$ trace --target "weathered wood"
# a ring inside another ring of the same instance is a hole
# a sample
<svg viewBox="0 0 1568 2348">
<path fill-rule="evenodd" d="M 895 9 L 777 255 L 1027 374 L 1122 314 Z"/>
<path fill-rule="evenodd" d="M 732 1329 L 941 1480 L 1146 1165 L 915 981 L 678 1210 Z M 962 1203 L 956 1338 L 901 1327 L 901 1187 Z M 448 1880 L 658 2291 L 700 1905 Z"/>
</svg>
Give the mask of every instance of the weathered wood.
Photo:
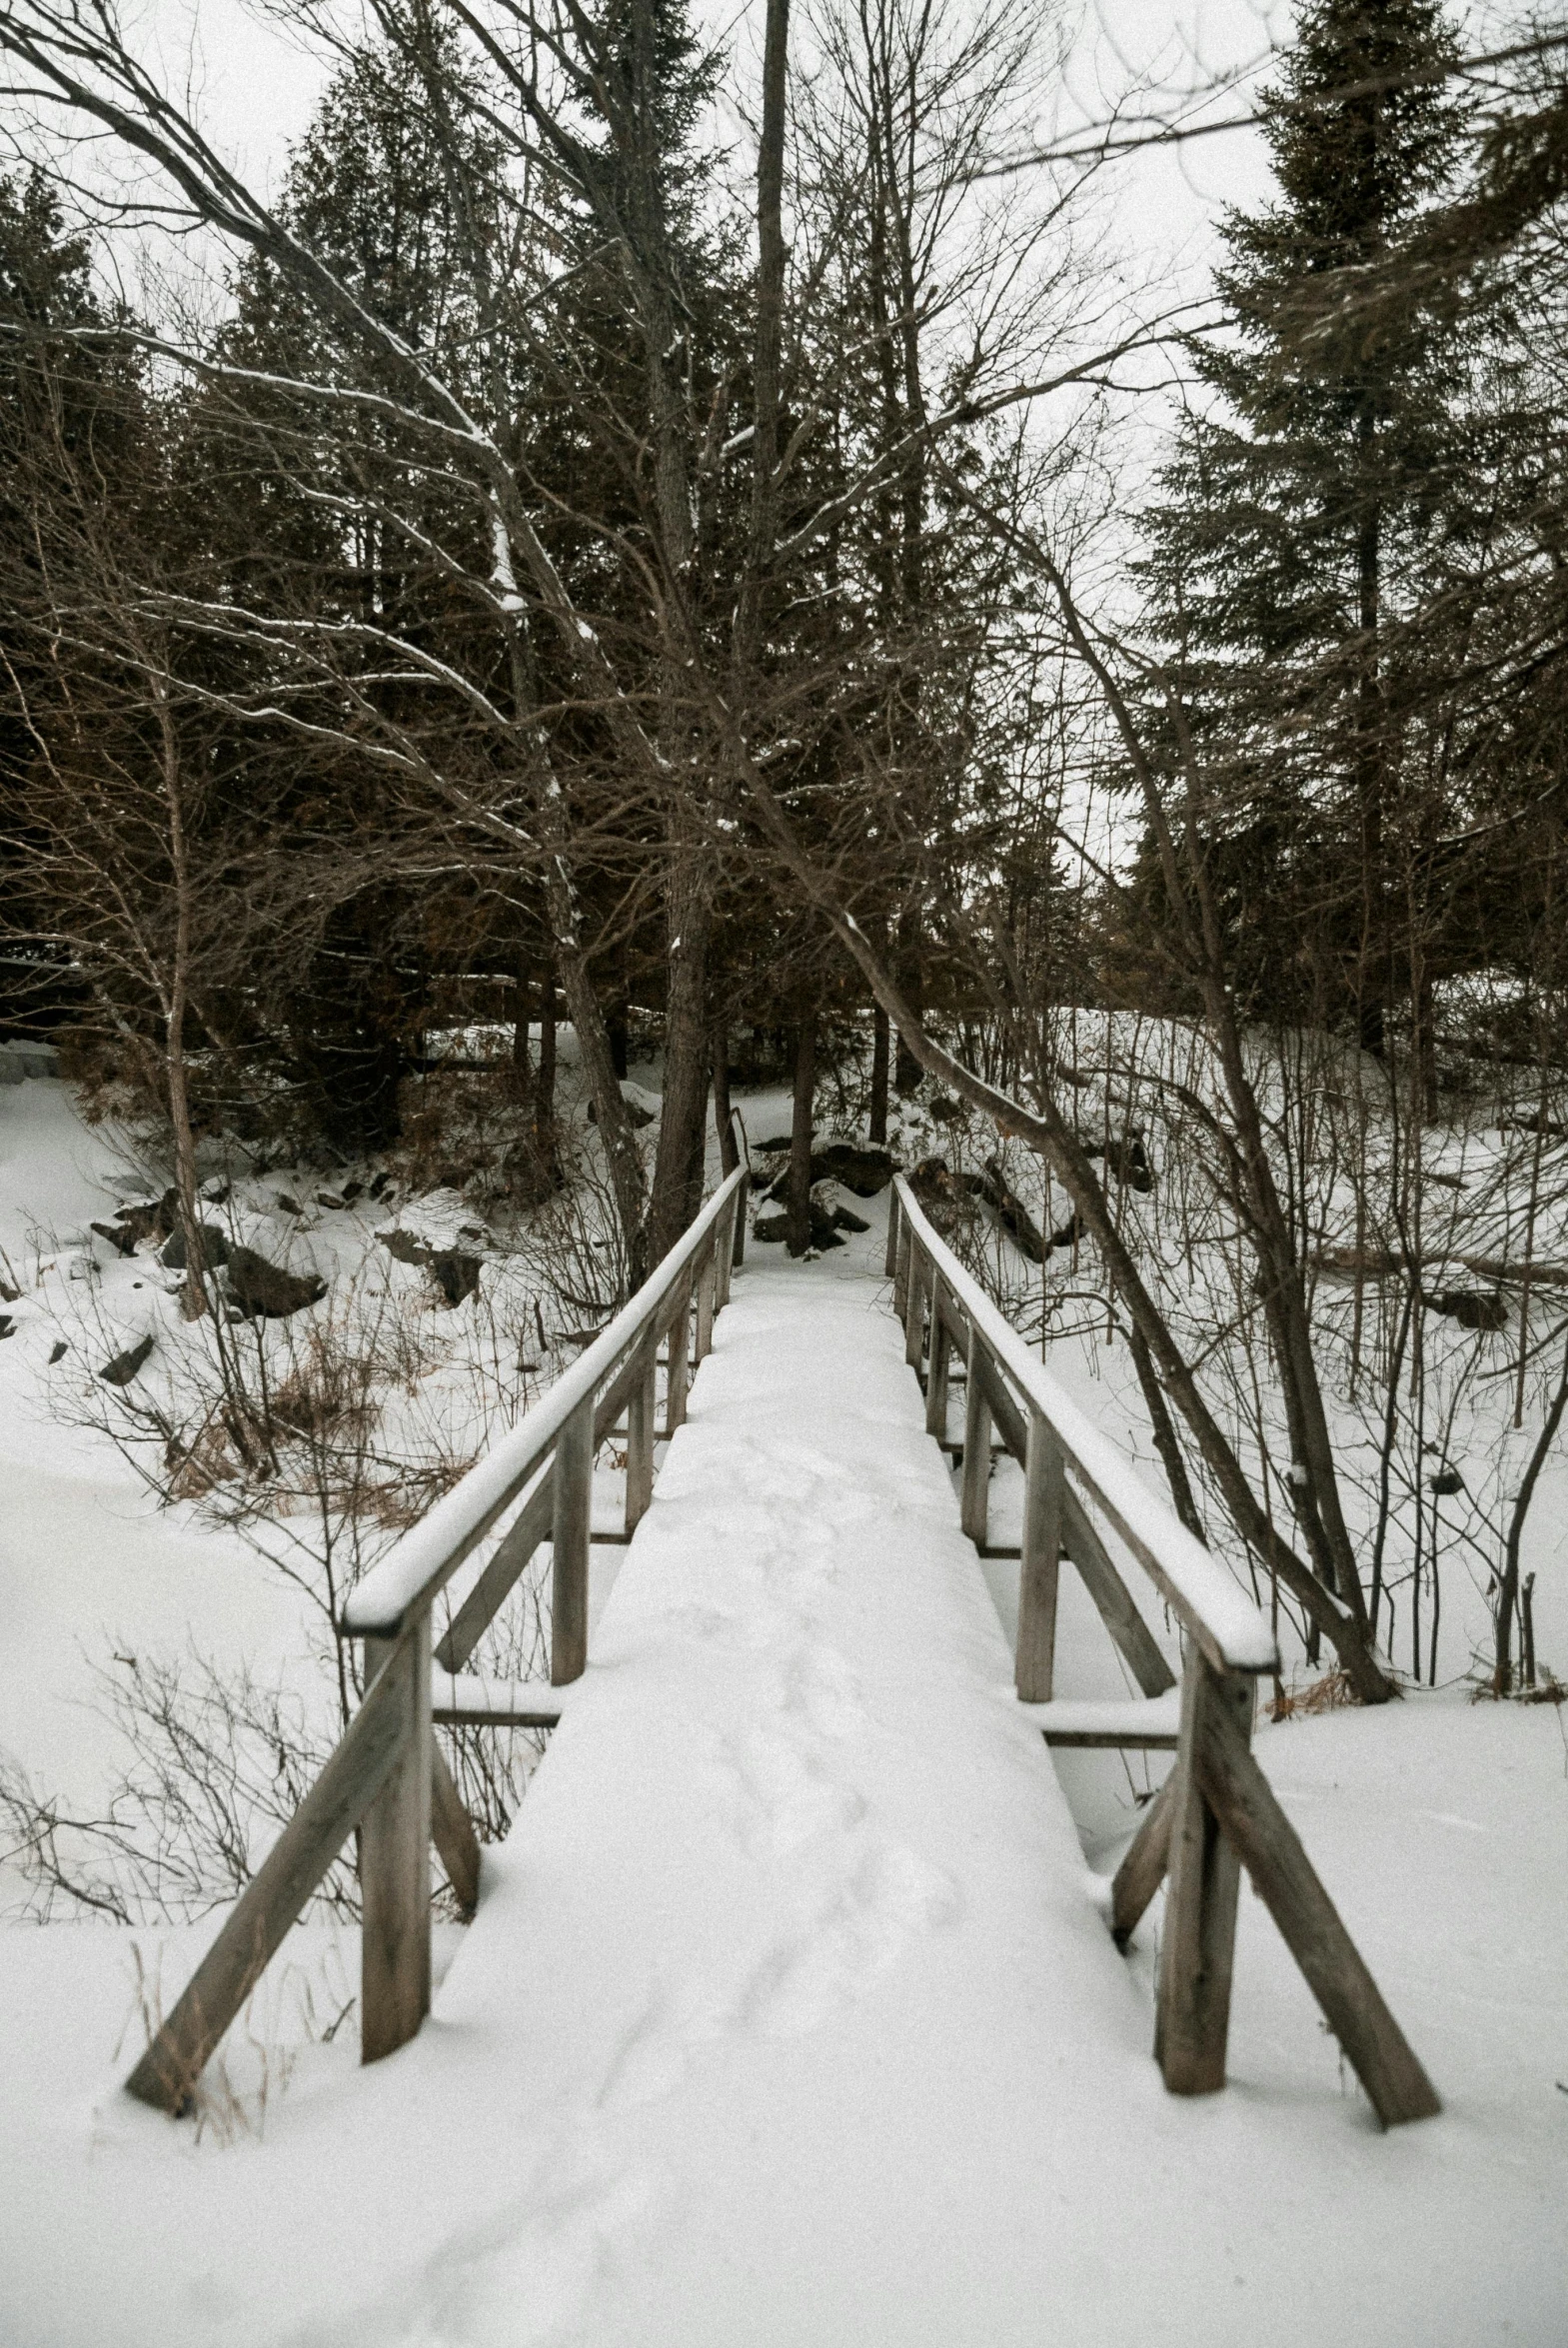
<svg viewBox="0 0 1568 2348">
<path fill-rule="evenodd" d="M 700 1364 L 712 1349 L 714 1323 L 716 1315 L 717 1263 L 715 1250 L 711 1247 L 699 1268 L 697 1283 L 697 1317 L 694 1361 Z"/>
<path fill-rule="evenodd" d="M 1175 1793 L 1175 1772 L 1169 1774 L 1148 1807 L 1136 1833 L 1113 1876 L 1111 1890 L 1111 1930 L 1118 1947 L 1124 1950 L 1166 1873 Z"/>
<path fill-rule="evenodd" d="M 900 1219 L 899 1207 L 896 1190 L 888 1189 L 888 1214 L 884 1264 L 884 1276 L 890 1279 L 895 1278 L 897 1267 L 898 1232 Z"/>
<path fill-rule="evenodd" d="M 942 1286 L 939 1275 L 933 1270 L 931 1276 L 931 1312 L 925 1398 L 925 1424 L 927 1433 L 942 1440 L 946 1434 L 950 1334 L 942 1309 Z"/>
<path fill-rule="evenodd" d="M 551 1679 L 554 1685 L 567 1684 L 581 1676 L 587 1664 L 589 1574 L 594 1450 L 592 1401 L 590 1397 L 572 1414 L 558 1436 L 554 1468 L 554 1486 Z"/>
<path fill-rule="evenodd" d="M 1046 1703 L 1051 1699 L 1059 1566 L 1062 1545 L 1064 1464 L 1060 1446 L 1040 1414 L 1030 1410 L 1028 1421 L 1017 1635 L 1015 1650 L 1015 1686 L 1020 1700 Z"/>
<path fill-rule="evenodd" d="M 1228 1707 L 1205 1707 L 1195 1746 L 1194 1771 L 1203 1797 L 1270 1912 L 1382 2123 L 1388 2127 L 1435 2114 L 1442 2107 L 1430 2080 L 1395 2021 L 1247 1743 L 1245 1733 Z"/>
<path fill-rule="evenodd" d="M 1194 1757 L 1213 1711 L 1223 1712 L 1243 1741 L 1249 1733 L 1254 1691 L 1250 1678 L 1215 1672 L 1189 1640 L 1184 1660 L 1180 1740 L 1172 1776 L 1168 1877 L 1161 1946 L 1154 2051 L 1168 2090 L 1181 2094 L 1207 2094 L 1223 2087 L 1240 1863 L 1203 1792 Z"/>
<path fill-rule="evenodd" d="M 1083 1505 L 1068 1482 L 1062 1489 L 1062 1547 L 1077 1569 L 1111 1637 L 1144 1695 L 1158 1695 L 1176 1683 L 1172 1672 Z M 946 1319 L 955 1342 L 966 1356 L 968 1375 L 965 1446 L 965 1477 L 968 1463 L 968 1413 L 976 1408 L 976 1394 L 982 1399 L 1004 1447 L 1028 1472 L 1028 1434 L 1024 1413 L 980 1338 L 967 1329 L 958 1310 L 949 1300 Z M 963 1523 L 966 1534 L 983 1546 L 984 1520 L 964 1512 Z"/>
<path fill-rule="evenodd" d="M 364 1640 L 367 1680 L 385 1676 L 395 1681 L 402 1726 L 396 1758 L 362 1817 L 360 1841 L 362 1923 L 361 2054 L 365 2064 L 382 2058 L 415 2037 L 429 2008 L 431 1991 L 431 1846 L 434 1749 L 431 1715 L 431 1627 L 426 1608 L 403 1638 Z"/>
<path fill-rule="evenodd" d="M 923 1250 L 916 1245 L 911 1250 L 906 1283 L 905 1338 L 905 1362 L 919 1373 L 924 1349 L 925 1295 L 928 1282 L 928 1269 Z"/>
<path fill-rule="evenodd" d="M 736 1226 L 741 1207 L 741 1193 L 738 1188 L 717 1229 L 715 1249 L 716 1283 L 716 1311 L 722 1311 L 729 1303 L 732 1291 Z"/>
<path fill-rule="evenodd" d="M 973 1372 L 971 1346 L 970 1371 L 965 1383 L 965 1411 L 960 1494 L 960 1517 L 964 1534 L 983 1550 L 988 1526 L 988 1508 L 991 1465 L 991 1416 L 982 1379 Z"/>
<path fill-rule="evenodd" d="M 1140 1730 L 1134 1727 L 1123 1729 L 1054 1728 L 1047 1725 L 1042 1730 L 1046 1744 L 1052 1748 L 1112 1750 L 1175 1751 L 1179 1741 L 1175 1732 L 1157 1729 Z"/>
<path fill-rule="evenodd" d="M 900 1214 L 894 1272 L 893 1306 L 896 1315 L 907 1327 L 908 1292 L 912 1258 L 911 1233 L 907 1218 Z"/>
<path fill-rule="evenodd" d="M 175 2115 L 187 2108 L 196 2080 L 284 1938 L 327 1873 L 396 1760 L 404 1726 L 403 1690 L 397 1679 L 372 1686 L 324 1768 L 247 1887 L 174 2008 L 126 2081 L 131 2094 Z"/>
<path fill-rule="evenodd" d="M 444 1671 L 460 1671 L 516 1583 L 540 1542 L 549 1536 L 554 1518 L 554 1465 L 549 1466 L 526 1497 L 524 1503 L 436 1647 L 435 1658 Z"/>
<path fill-rule="evenodd" d="M 690 1272 L 680 1281 L 675 1313 L 670 1324 L 666 1420 L 667 1432 L 671 1437 L 686 1418 L 691 1362 L 691 1313 L 693 1281 Z"/>
<path fill-rule="evenodd" d="M 431 1830 L 435 1845 L 463 1915 L 471 1916 L 478 1904 L 482 1853 L 471 1819 L 438 1743 L 432 1742 L 432 1768 Z"/>
<path fill-rule="evenodd" d="M 630 1533 L 651 1505 L 654 1481 L 654 1454 L 657 1425 L 657 1336 L 651 1326 L 640 1343 L 635 1362 L 637 1375 L 628 1402 L 628 1418 L 625 1523 Z"/>
<path fill-rule="evenodd" d="M 1063 1488 L 1063 1545 L 1111 1636 L 1144 1696 L 1156 1696 L 1176 1684 L 1176 1677 L 1139 1612 L 1125 1583 L 1069 1482 Z"/>
</svg>

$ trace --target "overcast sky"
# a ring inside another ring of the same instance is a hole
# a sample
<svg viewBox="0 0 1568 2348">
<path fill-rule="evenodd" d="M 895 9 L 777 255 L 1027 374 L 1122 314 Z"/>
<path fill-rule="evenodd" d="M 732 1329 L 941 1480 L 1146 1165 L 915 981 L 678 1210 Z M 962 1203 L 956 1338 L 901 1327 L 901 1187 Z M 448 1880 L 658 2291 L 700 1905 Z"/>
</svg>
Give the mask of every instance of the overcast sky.
<svg viewBox="0 0 1568 2348">
<path fill-rule="evenodd" d="M 145 0 L 143 21 L 153 33 L 165 75 L 178 87 L 190 77 L 205 128 L 246 177 L 275 186 L 290 142 L 304 132 L 325 77 L 325 67 L 277 21 L 243 0 Z M 1266 53 L 1270 39 L 1288 36 L 1289 8 L 1248 0 L 1101 0 L 1079 18 L 1060 121 L 1063 127 L 1099 113 L 1106 97 L 1125 89 L 1133 73 L 1153 67 L 1167 72 L 1172 88 L 1186 85 L 1199 69 L 1230 69 Z M 1114 168 L 1115 229 L 1131 253 L 1158 264 L 1201 264 L 1210 250 L 1213 219 L 1224 201 L 1256 202 L 1268 185 L 1263 151 L 1254 133 L 1238 132 L 1123 161 Z M 726 15 L 743 54 L 755 48 L 749 16 L 761 10 L 742 8 Z"/>
</svg>

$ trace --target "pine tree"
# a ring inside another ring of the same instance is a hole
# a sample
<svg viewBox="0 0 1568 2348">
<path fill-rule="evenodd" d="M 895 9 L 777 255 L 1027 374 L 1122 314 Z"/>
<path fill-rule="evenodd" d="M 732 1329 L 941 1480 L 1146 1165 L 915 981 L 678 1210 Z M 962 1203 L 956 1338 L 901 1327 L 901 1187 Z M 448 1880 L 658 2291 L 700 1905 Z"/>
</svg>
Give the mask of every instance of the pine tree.
<svg viewBox="0 0 1568 2348">
<path fill-rule="evenodd" d="M 1280 197 L 1259 215 L 1230 214 L 1222 231 L 1229 258 L 1215 279 L 1233 330 L 1223 344 L 1197 352 L 1197 376 L 1210 401 L 1187 418 L 1150 527 L 1146 580 L 1190 702 L 1193 726 L 1224 804 L 1219 859 L 1234 868 L 1232 898 L 1241 907 L 1286 894 L 1306 915 L 1305 946 L 1283 970 L 1274 932 L 1232 941 L 1258 1004 L 1288 1016 L 1351 1009 L 1365 1045 L 1382 1050 L 1385 1007 L 1406 974 L 1395 932 L 1391 836 L 1408 818 L 1387 633 L 1413 600 L 1423 557 L 1463 482 L 1465 359 L 1450 305 L 1432 303 L 1420 278 L 1382 305 L 1373 331 L 1339 293 L 1381 264 L 1446 191 L 1457 165 L 1465 117 L 1441 79 L 1456 45 L 1436 0 L 1315 0 L 1298 15 L 1298 41 L 1263 111 Z"/>
</svg>

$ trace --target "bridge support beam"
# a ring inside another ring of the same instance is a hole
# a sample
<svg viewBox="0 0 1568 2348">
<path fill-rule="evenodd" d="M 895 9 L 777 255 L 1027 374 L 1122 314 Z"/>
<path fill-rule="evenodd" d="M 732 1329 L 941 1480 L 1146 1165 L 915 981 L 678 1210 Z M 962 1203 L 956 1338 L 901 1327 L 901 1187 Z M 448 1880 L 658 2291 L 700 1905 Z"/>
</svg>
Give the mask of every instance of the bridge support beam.
<svg viewBox="0 0 1568 2348">
<path fill-rule="evenodd" d="M 399 1733 L 397 1758 L 364 1815 L 359 1839 L 362 1908 L 362 2061 L 369 2063 L 392 2052 L 416 2035 L 431 2003 L 431 1864 L 433 1748 L 431 1713 L 431 1622 L 428 1608 L 403 1639 L 367 1638 L 364 1643 L 367 1683 L 387 1672 L 395 1675 Z"/>
</svg>

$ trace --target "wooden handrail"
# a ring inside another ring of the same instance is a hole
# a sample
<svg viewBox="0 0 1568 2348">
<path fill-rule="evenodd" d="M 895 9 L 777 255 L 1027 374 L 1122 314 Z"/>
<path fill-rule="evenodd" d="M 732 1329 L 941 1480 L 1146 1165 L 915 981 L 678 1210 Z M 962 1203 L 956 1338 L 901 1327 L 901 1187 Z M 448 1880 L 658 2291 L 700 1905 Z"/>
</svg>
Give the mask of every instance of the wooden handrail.
<svg viewBox="0 0 1568 2348">
<path fill-rule="evenodd" d="M 729 1298 L 747 1174 L 737 1168 L 630 1302 L 524 1419 L 403 1537 L 348 1598 L 339 1634 L 364 1639 L 364 1698 L 322 1772 L 283 1831 L 126 2083 L 133 2095 L 178 2115 L 188 2107 L 200 2073 L 277 1948 L 358 1828 L 363 1913 L 361 2023 L 363 2060 L 391 2052 L 417 2032 L 430 2001 L 430 1842 L 434 1835 L 461 1901 L 471 1908 L 480 1887 L 478 1841 L 433 1736 L 434 1674 L 439 1667 L 446 1716 L 475 1717 L 452 1685 L 542 1539 L 553 1540 L 552 1686 L 573 1682 L 585 1670 L 593 1466 L 598 1444 L 628 1413 L 627 1538 L 653 1494 L 658 1341 L 669 1333 L 668 1433 L 682 1422 L 690 1373 L 710 1347 L 715 1318 Z M 523 1504 L 434 1650 L 432 1607 L 452 1575 L 520 1496 Z M 495 1721 L 559 1718 L 560 1697 L 513 1689 Z"/>
<path fill-rule="evenodd" d="M 1007 1380 L 1026 1410 L 1037 1414 L 1049 1428 L 1068 1469 L 1160 1589 L 1168 1604 L 1217 1668 L 1264 1674 L 1278 1668 L 1277 1646 L 1265 1616 L 1214 1557 L 1142 1483 L 1131 1466 L 1027 1348 L 1014 1329 L 930 1225 L 902 1174 L 893 1183 L 898 1210 L 981 1344 L 992 1369 Z"/>
<path fill-rule="evenodd" d="M 905 1358 L 925 1383 L 927 1431 L 946 1444 L 949 1358 L 955 1350 L 967 1364 L 960 1511 L 964 1531 L 985 1554 L 992 1429 L 1025 1470 L 1014 1685 L 1050 1742 L 1169 1746 L 1168 1703 L 1142 1716 L 1136 1702 L 1076 1724 L 1052 1704 L 1057 1578 L 1062 1556 L 1074 1563 L 1145 1696 L 1157 1698 L 1175 1683 L 1084 1504 L 1095 1507 L 1153 1581 L 1184 1628 L 1184 1651 L 1174 1765 L 1119 1867 L 1112 1886 L 1111 1929 L 1124 1948 L 1160 1882 L 1168 1876 L 1155 2022 L 1155 2054 L 1171 2092 L 1204 2093 L 1223 2086 L 1239 1872 L 1245 1865 L 1384 2125 L 1430 2116 L 1440 2108 L 1434 2088 L 1394 2020 L 1250 1750 L 1255 1675 L 1279 1667 L 1274 1637 L 1260 1611 L 1053 1380 L 925 1217 L 904 1176 L 893 1182 L 884 1263 L 905 1332 Z"/>
<path fill-rule="evenodd" d="M 411 1608 L 429 1604 L 542 1464 L 581 1401 L 598 1389 L 649 1325 L 656 1319 L 660 1335 L 674 1314 L 661 1311 L 710 1241 L 721 1218 L 728 1219 L 745 1177 L 739 1167 L 718 1189 L 688 1230 L 623 1309 L 531 1411 L 413 1526 L 354 1589 L 344 1607 L 341 1627 L 348 1635 L 393 1635 Z"/>
</svg>

